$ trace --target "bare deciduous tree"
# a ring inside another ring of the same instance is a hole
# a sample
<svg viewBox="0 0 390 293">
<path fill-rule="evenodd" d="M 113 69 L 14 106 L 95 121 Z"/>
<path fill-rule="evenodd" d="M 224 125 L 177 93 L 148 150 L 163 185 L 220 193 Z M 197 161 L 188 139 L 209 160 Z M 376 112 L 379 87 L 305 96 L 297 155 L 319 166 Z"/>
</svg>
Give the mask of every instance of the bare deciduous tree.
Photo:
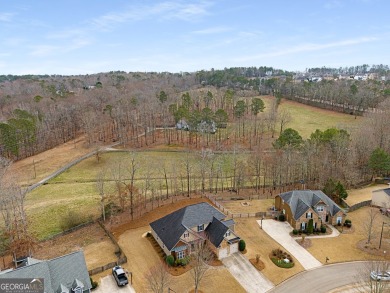
<svg viewBox="0 0 390 293">
<path fill-rule="evenodd" d="M 373 208 L 370 208 L 367 212 L 366 216 L 366 220 L 364 223 L 364 229 L 366 233 L 367 239 L 367 244 L 370 244 L 372 239 L 374 238 L 374 233 L 373 229 L 375 225 L 375 222 L 379 213 L 377 209 Z"/>
<path fill-rule="evenodd" d="M 191 264 L 192 266 L 191 275 L 194 281 L 195 289 L 195 293 L 197 293 L 199 288 L 200 283 L 203 278 L 210 267 L 209 264 L 212 259 L 213 259 L 214 255 L 212 251 L 210 249 L 206 242 L 200 242 L 196 244 L 195 245 L 195 249 L 192 250 L 191 257 Z"/>
<path fill-rule="evenodd" d="M 171 281 L 171 277 L 168 271 L 167 265 L 161 262 L 160 263 L 150 268 L 148 272 L 145 276 L 146 279 L 148 283 L 148 288 L 151 292 L 156 293 L 164 293 L 165 290 L 169 285 Z"/>
</svg>

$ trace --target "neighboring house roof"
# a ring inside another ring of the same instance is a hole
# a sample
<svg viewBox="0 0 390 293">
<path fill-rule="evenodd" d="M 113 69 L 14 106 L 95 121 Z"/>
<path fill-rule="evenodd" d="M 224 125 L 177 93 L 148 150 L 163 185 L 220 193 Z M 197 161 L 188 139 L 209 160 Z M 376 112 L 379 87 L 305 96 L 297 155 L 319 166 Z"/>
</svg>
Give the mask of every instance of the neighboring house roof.
<svg viewBox="0 0 390 293">
<path fill-rule="evenodd" d="M 73 253 L 49 260 L 45 260 L 40 262 L 36 262 L 32 264 L 10 271 L 4 273 L 0 271 L 0 279 L 5 278 L 44 278 L 44 291 L 47 293 L 68 292 L 64 289 L 71 288 L 75 284 L 84 287 L 84 290 L 92 288 L 84 256 L 83 251 L 78 251 Z"/>
<path fill-rule="evenodd" d="M 318 203 L 323 202 L 328 206 L 328 210 L 331 216 L 332 216 L 339 212 L 341 209 L 338 205 L 325 194 L 320 190 L 314 190 L 316 191 L 308 190 L 293 190 L 295 191 L 286 192 L 278 195 L 283 199 L 282 200 L 290 206 L 293 216 L 295 220 L 299 219 L 309 208 L 314 208 Z"/>
<path fill-rule="evenodd" d="M 383 192 L 389 196 L 390 196 L 390 188 L 386 188 L 386 189 L 375 190 L 372 192 Z"/>
<path fill-rule="evenodd" d="M 183 233 L 187 230 L 202 224 L 208 224 L 213 221 L 213 217 L 219 220 L 223 220 L 226 216 L 208 203 L 197 203 L 199 204 L 190 205 L 176 211 L 149 224 L 167 248 L 171 251 L 178 242 Z"/>
<path fill-rule="evenodd" d="M 225 234 L 229 229 L 225 224 L 214 217 L 212 221 L 208 226 L 205 231 L 207 236 L 209 240 L 215 247 L 219 247 L 222 241 L 224 240 Z"/>
</svg>

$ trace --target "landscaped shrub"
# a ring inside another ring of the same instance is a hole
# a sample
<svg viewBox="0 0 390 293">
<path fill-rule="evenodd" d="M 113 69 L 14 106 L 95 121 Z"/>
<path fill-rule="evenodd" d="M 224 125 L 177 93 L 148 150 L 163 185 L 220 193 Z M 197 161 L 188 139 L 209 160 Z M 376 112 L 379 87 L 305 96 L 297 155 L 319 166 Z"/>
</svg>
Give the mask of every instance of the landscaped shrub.
<svg viewBox="0 0 390 293">
<path fill-rule="evenodd" d="M 314 229 L 313 224 L 313 219 L 309 219 L 307 231 L 308 234 L 312 234 L 313 232 L 313 227 Z"/>
<path fill-rule="evenodd" d="M 326 226 L 322 225 L 320 229 L 321 229 L 321 233 L 326 233 Z"/>
<path fill-rule="evenodd" d="M 291 256 L 286 252 L 285 252 L 280 249 L 273 249 L 270 257 L 274 264 L 278 266 L 279 267 L 286 268 L 290 268 L 294 266 L 293 260 Z M 286 258 L 289 262 L 287 263 L 285 262 Z"/>
<path fill-rule="evenodd" d="M 280 214 L 279 217 L 279 221 L 283 221 L 281 222 L 285 221 L 285 215 L 284 214 Z"/>
<path fill-rule="evenodd" d="M 166 261 L 169 266 L 173 266 L 175 262 L 174 257 L 172 255 L 168 255 L 166 258 Z"/>
<path fill-rule="evenodd" d="M 98 282 L 93 280 L 90 276 L 90 280 L 92 287 L 91 288 L 92 290 L 98 287 Z"/>
<path fill-rule="evenodd" d="M 245 250 L 246 246 L 246 244 L 244 240 L 242 238 L 239 242 L 239 251 L 241 251 L 241 252 Z"/>
<path fill-rule="evenodd" d="M 296 235 L 298 234 L 298 230 L 294 229 L 293 230 L 293 234 Z"/>
<path fill-rule="evenodd" d="M 345 226 L 350 227 L 352 226 L 352 221 L 350 219 L 346 219 L 344 223 Z"/>
</svg>

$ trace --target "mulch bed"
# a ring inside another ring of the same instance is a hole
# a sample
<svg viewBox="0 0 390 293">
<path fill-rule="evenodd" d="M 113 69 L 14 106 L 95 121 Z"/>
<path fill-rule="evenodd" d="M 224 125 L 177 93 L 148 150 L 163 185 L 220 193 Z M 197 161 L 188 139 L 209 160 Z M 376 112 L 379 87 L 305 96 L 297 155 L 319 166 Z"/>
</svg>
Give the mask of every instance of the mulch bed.
<svg viewBox="0 0 390 293">
<path fill-rule="evenodd" d="M 375 242 L 368 244 L 366 239 L 363 239 L 356 244 L 357 248 L 369 254 L 385 258 L 386 260 L 390 260 L 390 246 L 384 241 L 382 241 L 381 249 L 377 248 L 379 247 L 377 241 L 377 239 Z"/>
<path fill-rule="evenodd" d="M 263 270 L 265 268 L 265 264 L 260 260 L 257 262 L 256 258 L 251 258 L 253 259 L 249 259 L 249 260 L 254 267 L 259 271 Z"/>
<path fill-rule="evenodd" d="M 307 238 L 305 238 L 305 239 L 302 243 L 302 239 L 297 239 L 296 242 L 301 246 L 306 249 L 312 246 L 312 242 L 311 239 Z"/>
</svg>

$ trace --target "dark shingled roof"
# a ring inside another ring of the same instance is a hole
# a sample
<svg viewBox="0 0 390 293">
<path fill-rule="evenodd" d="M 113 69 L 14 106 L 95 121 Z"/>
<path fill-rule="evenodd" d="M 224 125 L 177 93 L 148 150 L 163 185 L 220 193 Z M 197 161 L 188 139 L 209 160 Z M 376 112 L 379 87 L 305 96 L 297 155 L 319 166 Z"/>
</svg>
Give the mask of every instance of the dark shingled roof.
<svg viewBox="0 0 390 293">
<path fill-rule="evenodd" d="M 208 226 L 205 231 L 207 236 L 209 240 L 215 247 L 219 247 L 219 246 L 223 240 L 226 232 L 229 229 L 225 224 L 214 217 L 212 221 Z"/>
<path fill-rule="evenodd" d="M 208 203 L 197 203 L 199 204 L 189 205 L 151 223 L 150 225 L 157 235 L 168 249 L 168 250 L 172 250 L 172 249 L 180 239 L 182 235 L 186 230 L 199 225 L 204 224 L 208 224 L 212 221 L 214 217 L 219 220 L 226 218 L 224 214 L 220 212 Z"/>
<path fill-rule="evenodd" d="M 329 208 L 330 215 L 333 216 L 342 209 L 339 206 L 325 194 L 320 190 L 314 190 L 316 191 L 308 190 L 293 190 L 295 191 L 286 192 L 279 195 L 290 207 L 295 220 L 299 219 L 310 207 L 314 207 L 316 205 L 322 200 Z"/>
<path fill-rule="evenodd" d="M 390 188 L 386 188 L 386 189 L 375 190 L 372 192 L 383 192 L 387 194 L 389 197 L 390 195 Z"/>
<path fill-rule="evenodd" d="M 61 286 L 61 284 L 67 288 L 71 288 L 76 279 L 84 285 L 84 290 L 92 288 L 84 256 L 83 251 L 78 251 L 73 253 L 49 260 L 43 261 L 10 271 L 4 273 L 0 272 L 0 279 L 5 278 L 44 278 L 44 291 L 47 293 L 56 293 Z"/>
</svg>

